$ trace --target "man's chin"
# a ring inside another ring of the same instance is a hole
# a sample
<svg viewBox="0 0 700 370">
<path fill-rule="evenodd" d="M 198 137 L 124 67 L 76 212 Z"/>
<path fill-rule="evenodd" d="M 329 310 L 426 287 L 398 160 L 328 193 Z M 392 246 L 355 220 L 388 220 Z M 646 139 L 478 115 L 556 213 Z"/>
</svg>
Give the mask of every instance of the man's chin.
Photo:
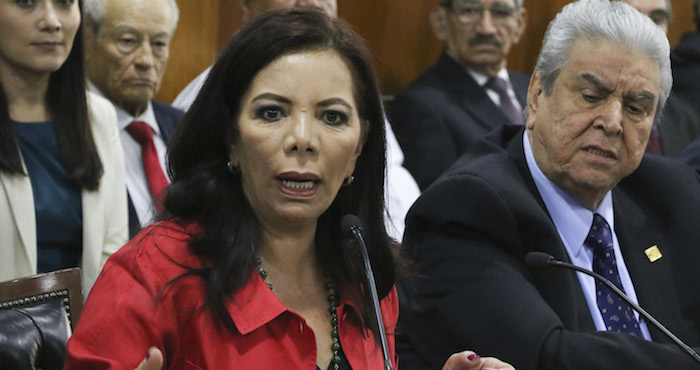
<svg viewBox="0 0 700 370">
<path fill-rule="evenodd" d="M 153 98 L 153 93 L 149 91 L 148 93 L 144 92 L 138 93 L 125 94 L 121 96 L 118 100 L 113 102 L 129 113 L 135 116 L 139 115 L 145 111 L 148 104 Z"/>
</svg>

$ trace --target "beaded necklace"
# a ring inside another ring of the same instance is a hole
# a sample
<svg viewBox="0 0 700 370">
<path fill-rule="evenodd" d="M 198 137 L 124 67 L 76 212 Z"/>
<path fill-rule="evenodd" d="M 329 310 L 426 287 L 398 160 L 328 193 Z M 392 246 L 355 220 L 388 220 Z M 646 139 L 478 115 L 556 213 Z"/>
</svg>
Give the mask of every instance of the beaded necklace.
<svg viewBox="0 0 700 370">
<path fill-rule="evenodd" d="M 334 370 L 338 370 L 341 362 L 341 358 L 339 354 L 341 347 L 339 340 L 339 336 L 337 324 L 338 323 L 337 314 L 337 302 L 336 293 L 333 282 L 329 279 L 326 282 L 326 288 L 329 294 L 327 298 L 330 304 L 329 311 L 331 315 L 331 323 L 332 329 L 331 334 L 332 342 L 331 347 L 332 355 L 331 364 Z M 273 286 L 267 282 L 267 273 L 261 266 L 261 258 L 256 258 L 257 269 L 264 282 L 266 283 L 270 290 L 273 290 Z"/>
</svg>

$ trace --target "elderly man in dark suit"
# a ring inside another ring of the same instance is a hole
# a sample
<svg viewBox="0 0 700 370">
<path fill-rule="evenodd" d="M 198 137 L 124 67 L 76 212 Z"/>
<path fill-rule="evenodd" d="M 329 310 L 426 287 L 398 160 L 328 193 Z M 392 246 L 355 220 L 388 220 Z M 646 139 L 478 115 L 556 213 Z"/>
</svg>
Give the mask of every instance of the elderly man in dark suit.
<svg viewBox="0 0 700 370">
<path fill-rule="evenodd" d="M 122 145 L 124 150 L 126 170 L 126 182 L 129 198 L 129 227 L 131 237 L 142 227 L 149 224 L 160 207 L 161 192 L 168 183 L 164 161 L 167 141 L 184 115 L 183 111 L 162 103 L 152 101 L 153 96 L 158 92 L 169 56 L 169 44 L 176 27 L 178 18 L 178 8 L 175 0 L 84 0 L 84 10 L 86 21 L 85 36 L 87 71 L 91 89 L 109 99 L 116 107 Z"/>
<path fill-rule="evenodd" d="M 404 165 L 414 177 L 422 189 L 426 188 L 470 146 L 490 131 L 503 124 L 523 124 L 522 114 L 528 82 L 528 76 L 506 69 L 507 56 L 512 46 L 520 40 L 526 26 L 527 14 L 523 6 L 523 0 L 441 0 L 439 5 L 430 15 L 431 24 L 437 37 L 445 42 L 446 49 L 434 65 L 395 98 L 389 108 L 392 127 L 404 153 L 405 158 Z"/>
<path fill-rule="evenodd" d="M 589 277 L 563 268 L 537 269 L 527 266 L 525 255 L 540 250 L 554 257 L 604 275 L 689 345 L 700 346 L 700 295 L 694 294 L 700 281 L 700 227 L 700 182 L 695 172 L 666 157 L 643 156 L 651 129 L 669 94 L 672 82 L 667 37 L 651 20 L 624 3 L 605 0 L 581 0 L 567 5 L 549 26 L 528 91 L 526 130 L 504 126 L 495 136 L 476 145 L 422 195 L 409 213 L 403 254 L 412 260 L 416 278 L 403 284 L 397 343 L 402 368 L 435 368 L 451 353 L 464 347 L 511 362 L 516 369 L 692 369 L 700 366 L 605 286 Z"/>
</svg>

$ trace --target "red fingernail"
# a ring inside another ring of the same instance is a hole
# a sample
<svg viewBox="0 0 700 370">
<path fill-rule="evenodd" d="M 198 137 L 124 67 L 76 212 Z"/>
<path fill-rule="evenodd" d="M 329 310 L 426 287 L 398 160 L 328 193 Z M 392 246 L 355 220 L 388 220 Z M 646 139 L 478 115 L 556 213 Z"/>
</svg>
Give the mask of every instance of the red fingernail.
<svg viewBox="0 0 700 370">
<path fill-rule="evenodd" d="M 472 361 L 480 358 L 479 355 L 475 354 L 472 354 L 468 356 L 468 360 Z"/>
</svg>

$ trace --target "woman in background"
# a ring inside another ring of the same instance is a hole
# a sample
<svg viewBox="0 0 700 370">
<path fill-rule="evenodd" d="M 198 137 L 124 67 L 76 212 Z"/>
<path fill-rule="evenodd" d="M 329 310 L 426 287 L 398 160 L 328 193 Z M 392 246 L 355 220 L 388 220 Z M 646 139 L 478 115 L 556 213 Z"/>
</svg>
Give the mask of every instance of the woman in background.
<svg viewBox="0 0 700 370">
<path fill-rule="evenodd" d="M 383 110 L 367 48 L 347 24 L 315 10 L 286 10 L 263 15 L 242 28 L 223 51 L 198 96 L 182 122 L 169 149 L 169 164 L 173 181 L 166 192 L 164 220 L 145 229 L 108 261 L 84 308 L 77 328 L 69 343 L 66 368 L 131 369 L 139 365 L 148 349 L 151 356 L 140 368 L 198 369 L 384 369 L 378 329 L 358 247 L 341 232 L 341 217 L 352 213 L 364 221 L 364 233 L 376 278 L 384 327 L 388 334 L 389 358 L 397 366 L 393 333 L 399 313 L 395 283 L 396 270 L 391 241 L 385 231 L 383 197 L 385 153 Z M 494 359 L 482 359 L 465 352 L 459 360 L 477 369 L 484 365 L 505 365 Z"/>
<path fill-rule="evenodd" d="M 79 265 L 82 269 L 83 292 L 89 291 L 107 258 L 127 240 L 127 215 L 122 152 L 116 128 L 116 115 L 113 107 L 106 100 L 86 94 L 80 28 L 80 2 L 67 0 L 0 0 L 0 281 Z"/>
</svg>

